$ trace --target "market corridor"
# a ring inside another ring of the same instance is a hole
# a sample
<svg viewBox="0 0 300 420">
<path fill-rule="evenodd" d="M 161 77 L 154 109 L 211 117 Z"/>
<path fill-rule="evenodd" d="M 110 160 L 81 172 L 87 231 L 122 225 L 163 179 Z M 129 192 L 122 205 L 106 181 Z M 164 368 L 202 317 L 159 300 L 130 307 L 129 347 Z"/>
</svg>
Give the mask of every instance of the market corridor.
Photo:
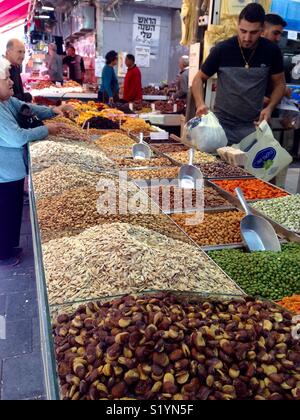
<svg viewBox="0 0 300 420">
<path fill-rule="evenodd" d="M 25 254 L 20 265 L 12 269 L 0 268 L 0 316 L 5 317 L 6 325 L 6 340 L 0 340 L 0 400 L 36 400 L 45 399 L 45 395 L 43 379 L 43 369 L 40 346 L 40 339 L 38 309 L 31 232 L 29 206 L 25 206 L 24 211 L 21 241 L 20 245 L 23 249 Z"/>
</svg>

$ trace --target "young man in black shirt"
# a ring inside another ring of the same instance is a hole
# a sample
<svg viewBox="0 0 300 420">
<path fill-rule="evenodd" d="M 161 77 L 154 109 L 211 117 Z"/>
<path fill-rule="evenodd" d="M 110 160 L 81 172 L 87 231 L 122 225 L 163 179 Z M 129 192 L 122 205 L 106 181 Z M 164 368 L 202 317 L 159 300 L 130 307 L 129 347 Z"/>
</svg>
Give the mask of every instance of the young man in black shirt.
<svg viewBox="0 0 300 420">
<path fill-rule="evenodd" d="M 63 64 L 66 65 L 69 69 L 69 79 L 74 81 L 82 85 L 84 80 L 85 71 L 85 67 L 83 58 L 80 56 L 76 54 L 75 49 L 73 46 L 69 46 L 67 50 L 67 55 L 63 60 Z"/>
<path fill-rule="evenodd" d="M 209 108 L 205 105 L 203 84 L 216 73 L 218 74 L 218 84 L 215 108 L 215 112 L 226 133 L 229 144 L 238 143 L 248 135 L 255 131 L 255 126 L 264 120 L 269 120 L 273 111 L 284 95 L 285 91 L 285 80 L 282 54 L 278 46 L 266 39 L 261 37 L 264 27 L 265 13 L 263 8 L 259 4 L 251 3 L 241 12 L 238 25 L 238 36 L 229 39 L 216 45 L 196 76 L 193 83 L 193 93 L 197 108 L 197 115 L 207 114 Z M 263 103 L 269 81 L 273 87 L 269 105 L 263 109 Z"/>
</svg>

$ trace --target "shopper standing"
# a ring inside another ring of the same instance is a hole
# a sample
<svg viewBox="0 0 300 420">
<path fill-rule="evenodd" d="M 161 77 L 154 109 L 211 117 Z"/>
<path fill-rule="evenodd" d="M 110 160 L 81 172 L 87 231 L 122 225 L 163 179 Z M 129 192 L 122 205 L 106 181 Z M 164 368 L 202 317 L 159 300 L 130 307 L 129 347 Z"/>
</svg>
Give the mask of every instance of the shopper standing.
<svg viewBox="0 0 300 420">
<path fill-rule="evenodd" d="M 74 81 L 82 85 L 84 80 L 85 72 L 85 67 L 83 58 L 79 55 L 77 55 L 74 47 L 73 46 L 69 46 L 67 50 L 67 55 L 63 60 L 63 64 L 68 67 L 69 71 L 69 79 Z"/>
<path fill-rule="evenodd" d="M 111 51 L 107 53 L 106 58 L 106 64 L 103 69 L 102 74 L 102 81 L 98 96 L 99 101 L 103 103 L 111 103 L 119 101 L 119 83 L 114 68 L 118 62 L 118 53 L 115 51 Z"/>
<path fill-rule="evenodd" d="M 63 83 L 63 61 L 62 57 L 57 54 L 57 47 L 54 43 L 50 44 L 49 43 L 48 50 L 47 63 L 48 71 L 50 79 L 53 83 Z"/>
<path fill-rule="evenodd" d="M 24 90 L 23 83 L 21 77 L 21 69 L 25 56 L 25 48 L 24 43 L 17 39 L 12 39 L 7 43 L 6 50 L 6 59 L 11 63 L 10 72 L 10 77 L 14 84 L 13 89 L 14 93 L 13 96 L 24 102 L 32 102 L 32 97 L 30 93 L 25 93 Z"/>
<path fill-rule="evenodd" d="M 283 34 L 284 29 L 287 25 L 287 24 L 282 17 L 276 14 L 267 14 L 265 17 L 265 21 L 263 34 L 262 36 L 270 40 L 271 42 L 278 43 L 280 42 Z"/>
<path fill-rule="evenodd" d="M 183 56 L 180 58 L 179 65 L 180 73 L 178 76 L 177 83 L 176 81 L 177 87 L 177 91 L 174 95 L 175 100 L 176 99 L 186 99 L 188 94 L 189 84 L 189 57 L 187 56 Z"/>
<path fill-rule="evenodd" d="M 7 267 L 17 265 L 22 251 L 19 247 L 20 234 L 23 206 L 24 180 L 26 176 L 26 168 L 24 152 L 24 146 L 30 142 L 43 139 L 50 135 L 57 135 L 64 126 L 63 124 L 48 124 L 32 129 L 21 129 L 18 123 L 18 114 L 25 103 L 13 97 L 13 83 L 9 76 L 10 63 L 4 58 L 0 58 L 0 267 Z M 69 110 L 70 106 L 53 107 L 53 109 L 32 105 L 28 105 L 33 113 L 42 120 L 49 119 L 62 112 Z"/>
<path fill-rule="evenodd" d="M 129 53 L 126 58 L 125 63 L 128 69 L 125 79 L 124 84 L 124 90 L 123 99 L 127 102 L 138 102 L 142 101 L 143 94 L 142 91 L 142 76 L 140 70 L 135 63 L 135 57 Z"/>
<path fill-rule="evenodd" d="M 244 138 L 255 131 L 255 126 L 264 120 L 270 120 L 273 111 L 284 95 L 286 86 L 285 82 L 283 60 L 279 47 L 261 36 L 263 32 L 265 16 L 264 9 L 259 4 L 251 3 L 243 9 L 239 17 L 238 30 L 238 35 L 218 44 L 212 51 L 195 78 L 193 84 L 193 93 L 197 108 L 197 115 L 207 114 L 209 108 L 205 105 L 203 84 L 216 73 L 218 74 L 218 85 L 216 99 L 215 112 L 226 133 L 229 144 L 238 143 Z M 263 109 L 264 98 L 269 81 L 272 87 L 270 102 L 267 107 Z"/>
</svg>

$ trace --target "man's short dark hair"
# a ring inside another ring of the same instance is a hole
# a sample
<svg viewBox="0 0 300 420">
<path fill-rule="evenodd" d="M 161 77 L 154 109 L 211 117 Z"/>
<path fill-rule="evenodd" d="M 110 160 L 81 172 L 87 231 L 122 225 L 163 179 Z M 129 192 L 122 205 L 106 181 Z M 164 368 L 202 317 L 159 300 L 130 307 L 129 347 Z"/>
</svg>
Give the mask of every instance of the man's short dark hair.
<svg viewBox="0 0 300 420">
<path fill-rule="evenodd" d="M 131 54 L 128 54 L 126 58 L 134 63 L 135 63 L 135 56 Z"/>
<path fill-rule="evenodd" d="M 75 47 L 71 45 L 70 44 L 67 48 L 67 50 L 73 50 L 71 51 L 76 52 Z"/>
<path fill-rule="evenodd" d="M 279 15 L 275 14 L 266 14 L 265 19 L 265 23 L 267 23 L 273 26 L 281 26 L 285 28 L 287 26 L 287 22 Z"/>
<path fill-rule="evenodd" d="M 240 14 L 239 19 L 239 21 L 244 20 L 245 20 L 251 23 L 255 23 L 258 22 L 262 24 L 260 25 L 263 25 L 265 21 L 265 11 L 263 7 L 259 4 L 255 3 L 250 3 L 244 8 Z"/>
<path fill-rule="evenodd" d="M 115 61 L 118 57 L 118 53 L 117 52 L 112 50 L 113 51 L 109 51 L 106 55 L 105 57 L 106 61 L 106 64 L 109 65 Z"/>
</svg>

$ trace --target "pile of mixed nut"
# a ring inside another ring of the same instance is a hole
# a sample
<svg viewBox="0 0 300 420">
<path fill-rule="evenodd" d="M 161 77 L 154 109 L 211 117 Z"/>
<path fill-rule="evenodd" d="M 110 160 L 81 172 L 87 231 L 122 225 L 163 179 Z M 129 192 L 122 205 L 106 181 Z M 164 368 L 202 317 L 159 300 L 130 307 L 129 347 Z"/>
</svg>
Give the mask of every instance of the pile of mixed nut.
<svg viewBox="0 0 300 420">
<path fill-rule="evenodd" d="M 292 338 L 292 315 L 269 302 L 249 298 L 225 301 L 217 299 L 187 297 L 164 293 L 154 295 L 128 296 L 106 302 L 95 302 L 80 306 L 74 313 L 60 314 L 56 317 L 53 328 L 58 369 L 61 386 L 62 398 L 66 400 L 124 400 L 128 399 L 151 400 L 300 400 L 300 341 Z"/>
</svg>

